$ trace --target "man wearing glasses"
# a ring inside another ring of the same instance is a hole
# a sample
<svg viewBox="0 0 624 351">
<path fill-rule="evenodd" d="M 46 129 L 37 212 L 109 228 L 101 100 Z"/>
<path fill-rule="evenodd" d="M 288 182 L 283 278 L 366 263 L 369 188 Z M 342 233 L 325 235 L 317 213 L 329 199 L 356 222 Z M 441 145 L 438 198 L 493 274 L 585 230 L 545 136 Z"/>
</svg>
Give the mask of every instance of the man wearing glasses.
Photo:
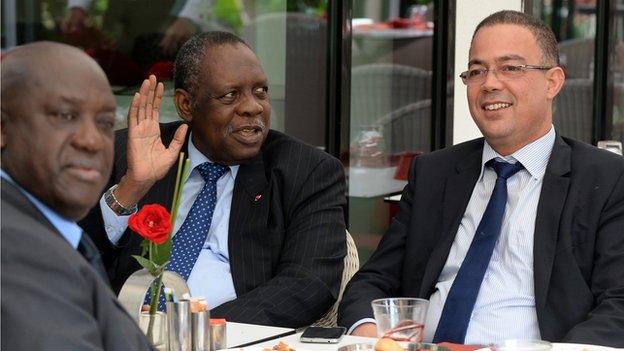
<svg viewBox="0 0 624 351">
<path fill-rule="evenodd" d="M 544 24 L 523 13 L 512 11 L 501 11 L 486 18 L 476 27 L 469 54 L 468 70 L 460 75 L 466 85 L 470 112 L 484 137 L 419 157 L 412 165 L 409 182 L 403 192 L 399 213 L 373 255 L 348 286 L 340 307 L 339 323 L 350 328 L 354 335 L 376 335 L 370 302 L 377 298 L 405 296 L 427 298 L 430 302 L 424 333 L 425 341 L 482 344 L 510 339 L 534 339 L 624 346 L 624 158 L 557 134 L 552 124 L 553 100 L 564 84 L 565 76 L 559 65 L 557 44 L 553 34 Z"/>
</svg>

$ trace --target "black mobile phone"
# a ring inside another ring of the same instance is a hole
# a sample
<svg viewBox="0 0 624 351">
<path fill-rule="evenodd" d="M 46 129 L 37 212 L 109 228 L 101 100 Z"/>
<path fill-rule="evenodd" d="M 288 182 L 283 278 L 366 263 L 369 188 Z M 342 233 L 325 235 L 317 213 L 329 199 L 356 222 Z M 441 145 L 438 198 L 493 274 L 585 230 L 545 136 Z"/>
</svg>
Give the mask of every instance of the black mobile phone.
<svg viewBox="0 0 624 351">
<path fill-rule="evenodd" d="M 346 328 L 342 327 L 316 327 L 308 327 L 303 333 L 300 338 L 300 341 L 306 343 L 338 343 L 346 332 Z"/>
</svg>

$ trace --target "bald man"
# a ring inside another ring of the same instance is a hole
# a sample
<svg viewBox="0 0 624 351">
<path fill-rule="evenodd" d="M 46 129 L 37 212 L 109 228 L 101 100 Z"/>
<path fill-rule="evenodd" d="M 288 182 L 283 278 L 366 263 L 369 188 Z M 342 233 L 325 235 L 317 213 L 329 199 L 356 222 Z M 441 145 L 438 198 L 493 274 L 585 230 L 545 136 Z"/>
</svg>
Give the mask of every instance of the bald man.
<svg viewBox="0 0 624 351">
<path fill-rule="evenodd" d="M 1 192 L 2 217 L 1 226 L 1 348 L 5 350 L 149 350 L 153 349 L 133 320 L 118 303 L 108 284 L 95 246 L 76 224 L 96 202 L 111 172 L 113 155 L 113 131 L 115 104 L 106 76 L 94 61 L 78 49 L 60 44 L 41 42 L 16 48 L 3 57 L 1 71 L 1 168 L 2 185 Z"/>
</svg>

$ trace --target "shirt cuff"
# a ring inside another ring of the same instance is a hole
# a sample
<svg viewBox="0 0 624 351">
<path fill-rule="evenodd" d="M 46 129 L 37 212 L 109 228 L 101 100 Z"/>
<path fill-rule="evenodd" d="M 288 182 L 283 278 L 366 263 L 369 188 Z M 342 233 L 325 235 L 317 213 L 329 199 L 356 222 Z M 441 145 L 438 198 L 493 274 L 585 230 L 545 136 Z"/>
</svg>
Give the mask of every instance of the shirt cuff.
<svg viewBox="0 0 624 351">
<path fill-rule="evenodd" d="M 376 324 L 376 323 L 375 319 L 371 318 L 365 318 L 360 320 L 355 323 L 348 329 L 347 334 L 349 335 L 359 326 L 365 323 L 371 323 Z"/>
<path fill-rule="evenodd" d="M 105 229 L 107 236 L 109 240 L 113 245 L 117 245 L 124 232 L 128 226 L 128 222 L 130 215 L 122 216 L 116 214 L 108 205 L 105 201 L 103 195 L 99 202 L 103 219 Z"/>
</svg>

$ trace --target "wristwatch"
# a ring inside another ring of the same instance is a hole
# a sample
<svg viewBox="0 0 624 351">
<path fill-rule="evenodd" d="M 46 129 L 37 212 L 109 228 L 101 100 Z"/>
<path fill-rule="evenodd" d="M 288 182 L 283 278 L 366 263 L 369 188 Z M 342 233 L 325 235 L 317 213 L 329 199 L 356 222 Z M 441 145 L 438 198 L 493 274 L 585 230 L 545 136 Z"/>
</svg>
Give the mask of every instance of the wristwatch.
<svg viewBox="0 0 624 351">
<path fill-rule="evenodd" d="M 106 203 L 113 212 L 120 216 L 127 216 L 132 214 L 137 211 L 137 204 L 130 208 L 127 208 L 120 204 L 116 198 L 113 192 L 118 186 L 118 184 L 115 184 L 104 193 L 104 199 Z"/>
</svg>

